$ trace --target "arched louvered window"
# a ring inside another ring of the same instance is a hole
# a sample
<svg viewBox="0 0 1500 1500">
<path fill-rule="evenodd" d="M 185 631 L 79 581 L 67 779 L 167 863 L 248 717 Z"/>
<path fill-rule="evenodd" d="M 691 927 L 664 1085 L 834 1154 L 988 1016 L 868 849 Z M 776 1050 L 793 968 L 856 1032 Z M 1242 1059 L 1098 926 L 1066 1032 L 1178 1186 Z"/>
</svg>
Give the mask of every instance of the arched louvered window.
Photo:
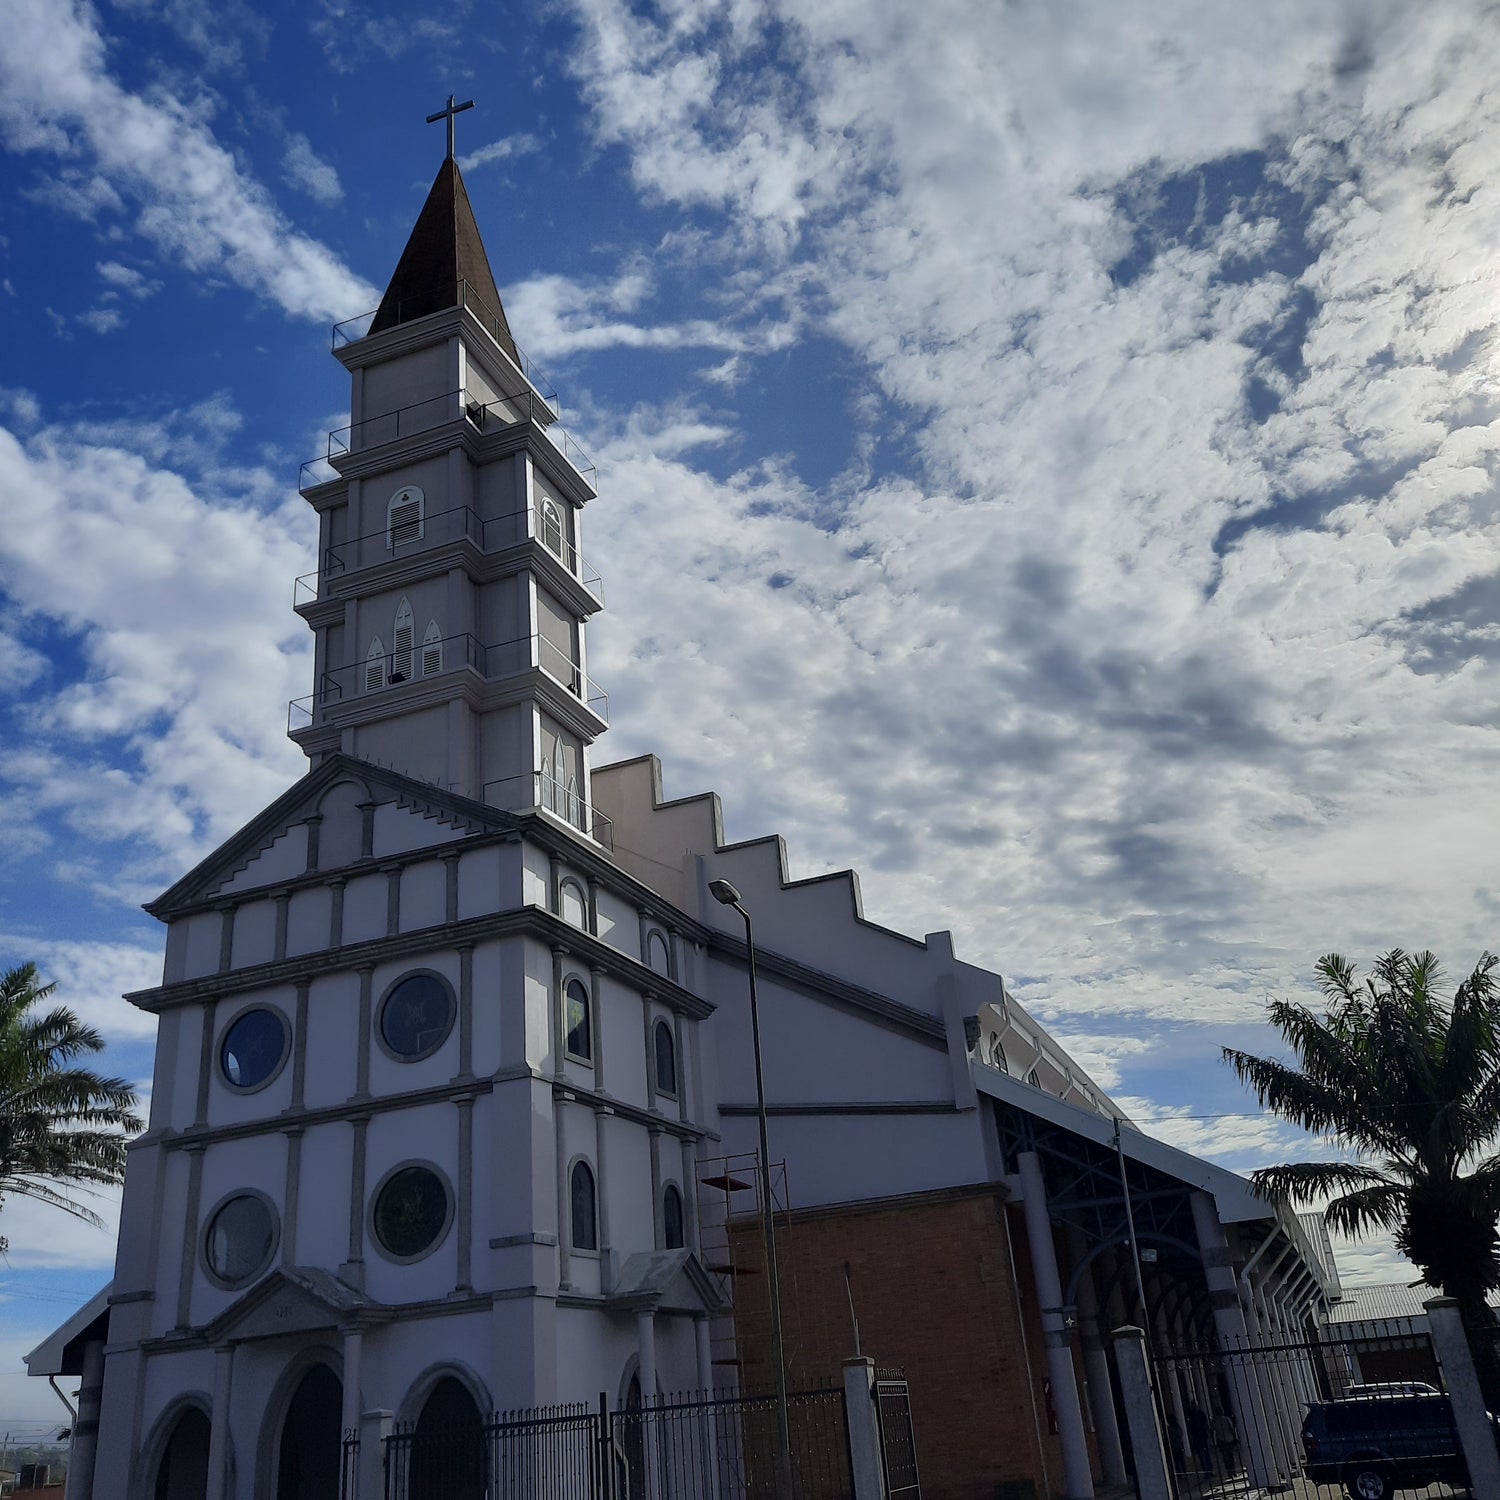
<svg viewBox="0 0 1500 1500">
<path fill-rule="evenodd" d="M 368 692 L 381 690 L 386 684 L 386 662 L 383 643 L 380 637 L 376 636 L 372 641 L 365 661 L 364 691 Z"/>
<path fill-rule="evenodd" d="M 421 654 L 421 671 L 423 676 L 429 676 L 441 673 L 443 669 L 443 652 L 441 635 L 436 621 L 431 619 L 424 635 Z"/>
<path fill-rule="evenodd" d="M 542 523 L 541 528 L 543 544 L 555 555 L 566 562 L 565 549 L 565 535 L 561 513 L 556 503 L 549 498 L 543 498 L 541 516 Z"/>
<path fill-rule="evenodd" d="M 393 684 L 409 680 L 412 676 L 413 662 L 413 616 L 410 604 L 406 598 L 402 598 L 396 610 L 390 680 Z"/>
<path fill-rule="evenodd" d="M 425 532 L 425 495 L 417 486 L 407 486 L 395 492 L 388 505 L 387 528 L 387 545 L 392 551 L 404 544 L 423 539 Z"/>
<path fill-rule="evenodd" d="M 573 1248 L 592 1251 L 598 1248 L 596 1217 L 595 1182 L 592 1171 L 585 1162 L 579 1161 L 574 1164 L 570 1177 L 571 1241 Z"/>
<path fill-rule="evenodd" d="M 662 1204 L 664 1249 L 685 1248 L 684 1222 L 684 1208 L 682 1195 L 674 1184 L 668 1184 L 664 1190 Z"/>
</svg>

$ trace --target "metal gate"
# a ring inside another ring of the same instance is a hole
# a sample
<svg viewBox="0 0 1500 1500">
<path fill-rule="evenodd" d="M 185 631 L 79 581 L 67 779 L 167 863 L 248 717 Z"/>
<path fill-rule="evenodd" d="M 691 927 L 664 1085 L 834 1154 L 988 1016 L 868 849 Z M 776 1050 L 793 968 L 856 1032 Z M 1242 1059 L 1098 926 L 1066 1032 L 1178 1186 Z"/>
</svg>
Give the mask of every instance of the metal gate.
<svg viewBox="0 0 1500 1500">
<path fill-rule="evenodd" d="M 901 1371 L 877 1372 L 875 1395 L 887 1494 L 894 1500 L 920 1500 L 920 1484 L 914 1435 L 911 1416 L 909 1386 Z"/>
<path fill-rule="evenodd" d="M 597 1407 L 578 1405 L 499 1413 L 465 1424 L 399 1423 L 382 1441 L 380 1490 L 383 1500 L 774 1500 L 776 1493 L 777 1416 L 775 1397 L 767 1393 L 669 1396 L 644 1409 L 634 1403 L 613 1411 L 602 1394 Z M 795 1500 L 848 1500 L 852 1482 L 843 1387 L 829 1384 L 788 1391 L 788 1426 Z M 353 1431 L 345 1436 L 341 1495 L 348 1500 L 358 1495 L 359 1437 Z M 916 1496 L 915 1487 L 891 1490 L 892 1496 Z"/>
</svg>

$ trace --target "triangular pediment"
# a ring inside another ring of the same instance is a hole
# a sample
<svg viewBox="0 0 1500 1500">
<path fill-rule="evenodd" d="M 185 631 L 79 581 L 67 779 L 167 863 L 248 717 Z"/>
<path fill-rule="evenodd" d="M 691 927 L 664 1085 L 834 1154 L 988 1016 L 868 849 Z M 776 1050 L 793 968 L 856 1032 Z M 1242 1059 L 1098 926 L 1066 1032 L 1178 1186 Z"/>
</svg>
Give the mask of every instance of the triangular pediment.
<svg viewBox="0 0 1500 1500">
<path fill-rule="evenodd" d="M 406 833 L 403 848 L 433 845 L 518 826 L 513 816 L 379 766 L 336 753 L 304 777 L 144 909 L 164 921 L 186 908 L 213 898 L 279 885 L 302 875 L 309 869 L 309 819 L 337 816 L 357 817 L 359 803 L 368 802 L 417 824 Z M 326 851 L 337 847 L 341 829 L 320 827 L 317 837 Z M 343 856 L 330 860 L 325 854 L 316 867 L 325 870 L 346 864 Z M 348 787 L 345 796 L 329 799 L 341 783 Z M 347 830 L 343 830 L 345 847 L 351 842 Z M 353 842 L 354 858 L 359 856 L 359 843 Z"/>
<path fill-rule="evenodd" d="M 727 1311 L 728 1305 L 715 1280 L 705 1269 L 695 1254 L 686 1248 L 635 1253 L 625 1260 L 607 1299 L 610 1307 L 632 1311 L 649 1308 L 655 1311 L 716 1314 Z"/>
<path fill-rule="evenodd" d="M 279 1270 L 239 1298 L 216 1319 L 208 1332 L 215 1342 L 236 1342 L 335 1330 L 386 1312 L 386 1308 L 324 1271 L 313 1268 L 287 1267 Z"/>
</svg>

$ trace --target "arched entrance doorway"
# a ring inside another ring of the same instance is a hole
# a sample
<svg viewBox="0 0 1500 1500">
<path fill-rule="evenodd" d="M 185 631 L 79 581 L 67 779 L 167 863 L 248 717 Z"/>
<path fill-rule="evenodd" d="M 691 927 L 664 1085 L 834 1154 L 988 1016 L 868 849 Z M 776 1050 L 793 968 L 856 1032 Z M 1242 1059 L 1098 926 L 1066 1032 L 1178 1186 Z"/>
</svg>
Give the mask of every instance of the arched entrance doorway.
<svg viewBox="0 0 1500 1500">
<path fill-rule="evenodd" d="M 275 1500 L 329 1500 L 340 1493 L 342 1382 L 326 1365 L 312 1365 L 299 1382 L 283 1419 L 279 1446 Z"/>
<path fill-rule="evenodd" d="M 440 1380 L 428 1396 L 415 1427 L 408 1490 L 409 1500 L 483 1500 L 486 1490 L 486 1461 L 484 1423 L 477 1405 L 464 1384 L 449 1375 Z"/>
<path fill-rule="evenodd" d="M 176 1420 L 161 1454 L 151 1500 L 204 1500 L 207 1490 L 210 1425 L 208 1417 L 198 1407 L 188 1407 Z"/>
</svg>

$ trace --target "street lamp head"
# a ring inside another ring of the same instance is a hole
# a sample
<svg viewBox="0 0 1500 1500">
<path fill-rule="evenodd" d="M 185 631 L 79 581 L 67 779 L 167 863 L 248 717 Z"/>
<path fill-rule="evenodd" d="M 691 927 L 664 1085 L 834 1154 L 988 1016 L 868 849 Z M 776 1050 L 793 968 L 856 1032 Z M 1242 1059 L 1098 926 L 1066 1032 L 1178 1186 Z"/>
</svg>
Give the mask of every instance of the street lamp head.
<svg viewBox="0 0 1500 1500">
<path fill-rule="evenodd" d="M 738 907 L 741 903 L 740 894 L 731 883 L 723 879 L 716 879 L 709 882 L 708 888 L 711 894 L 719 903 Z"/>
</svg>

